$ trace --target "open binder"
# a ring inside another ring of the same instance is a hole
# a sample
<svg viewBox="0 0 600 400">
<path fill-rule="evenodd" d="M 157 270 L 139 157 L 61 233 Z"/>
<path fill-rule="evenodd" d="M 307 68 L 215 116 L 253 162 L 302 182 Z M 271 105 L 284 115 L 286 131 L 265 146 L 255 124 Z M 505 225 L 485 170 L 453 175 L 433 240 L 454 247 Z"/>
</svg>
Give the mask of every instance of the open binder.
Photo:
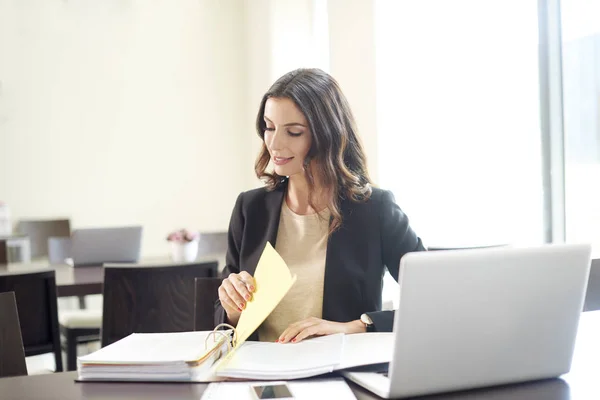
<svg viewBox="0 0 600 400">
<path fill-rule="evenodd" d="M 348 335 L 339 334 L 310 339 L 296 344 L 284 344 L 248 341 L 234 348 L 237 334 L 235 329 L 224 326 L 224 331 L 151 334 L 133 334 L 94 353 L 78 359 L 78 381 L 133 381 L 164 382 L 209 382 L 233 379 L 256 380 L 281 380 L 307 378 L 335 371 L 365 365 L 387 363 L 392 358 L 393 333 L 371 333 Z M 148 352 L 140 351 L 148 346 Z M 195 352 L 199 344 L 202 349 Z"/>
</svg>

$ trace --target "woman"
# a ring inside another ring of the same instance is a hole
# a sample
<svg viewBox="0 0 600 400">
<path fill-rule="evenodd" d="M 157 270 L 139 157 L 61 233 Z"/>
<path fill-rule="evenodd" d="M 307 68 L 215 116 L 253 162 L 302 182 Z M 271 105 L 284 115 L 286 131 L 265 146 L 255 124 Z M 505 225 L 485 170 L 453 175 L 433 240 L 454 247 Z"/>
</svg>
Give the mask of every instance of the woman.
<svg viewBox="0 0 600 400">
<path fill-rule="evenodd" d="M 357 135 L 354 119 L 348 104 L 336 81 L 320 69 L 299 69 L 282 76 L 262 98 L 255 127 L 264 144 L 255 165 L 256 175 L 266 181 L 266 187 L 242 193 L 237 199 L 230 222 L 224 281 L 219 288 L 219 299 L 216 305 L 215 322 L 236 325 L 241 313 L 255 288 L 252 276 L 267 241 L 271 242 L 297 279 L 292 288 L 250 340 L 296 342 L 312 336 L 371 331 L 392 331 L 393 311 L 381 311 L 382 277 L 386 266 L 397 281 L 401 256 L 409 252 L 424 250 L 423 244 L 410 227 L 407 217 L 395 203 L 392 193 L 371 187 L 364 152 Z M 275 167 L 272 173 L 266 171 L 271 161 Z"/>
</svg>

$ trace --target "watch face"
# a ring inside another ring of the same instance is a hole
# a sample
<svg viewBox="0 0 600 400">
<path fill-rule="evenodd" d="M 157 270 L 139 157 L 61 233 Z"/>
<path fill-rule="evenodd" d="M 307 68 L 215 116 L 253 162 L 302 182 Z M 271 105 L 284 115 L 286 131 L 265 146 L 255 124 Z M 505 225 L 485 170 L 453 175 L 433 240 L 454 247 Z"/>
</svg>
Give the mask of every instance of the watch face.
<svg viewBox="0 0 600 400">
<path fill-rule="evenodd" d="M 372 325 L 373 323 L 370 317 L 366 314 L 362 314 L 361 317 L 361 321 L 366 324 L 368 325 Z"/>
</svg>

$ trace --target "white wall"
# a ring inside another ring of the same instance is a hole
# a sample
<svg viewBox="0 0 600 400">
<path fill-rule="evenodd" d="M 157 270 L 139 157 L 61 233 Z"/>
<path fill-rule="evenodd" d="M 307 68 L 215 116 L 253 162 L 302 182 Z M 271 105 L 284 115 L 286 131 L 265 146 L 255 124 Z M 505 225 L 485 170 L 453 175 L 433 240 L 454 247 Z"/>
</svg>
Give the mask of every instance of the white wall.
<svg viewBox="0 0 600 400">
<path fill-rule="evenodd" d="M 170 1 L 81 1 L 69 2 L 56 0 L 0 1 L 0 199 L 10 204 L 14 220 L 24 218 L 68 216 L 75 227 L 143 224 L 145 228 L 143 250 L 145 256 L 167 254 L 164 238 L 168 231 L 183 226 L 204 230 L 226 229 L 236 195 L 251 183 L 242 171 L 247 168 L 248 135 L 247 122 L 244 26 L 244 9 L 237 0 L 188 0 L 175 3 Z"/>
<path fill-rule="evenodd" d="M 375 31 L 375 7 L 374 0 L 328 0 L 329 34 L 329 43 L 331 74 L 339 83 L 351 106 L 365 151 L 370 175 L 373 181 L 377 184 L 379 180 L 376 99 Z"/>
<path fill-rule="evenodd" d="M 247 137 L 249 145 L 246 149 L 244 169 L 244 176 L 249 185 L 253 187 L 258 187 L 262 185 L 254 173 L 254 164 L 262 142 L 255 131 L 255 121 L 261 98 L 272 83 L 271 68 L 272 61 L 271 40 L 271 34 L 272 30 L 269 22 L 272 18 L 271 5 L 271 0 L 244 0 L 244 33 L 246 41 L 245 58 L 246 100 L 245 124 L 242 132 Z"/>
<path fill-rule="evenodd" d="M 258 109 L 262 96 L 279 77 L 297 68 L 320 68 L 327 71 L 329 63 L 329 49 L 327 21 L 327 2 L 323 0 L 244 0 L 246 53 L 245 60 L 247 93 L 246 102 L 247 106 L 245 131 L 250 138 L 250 143 L 247 152 L 245 171 L 248 184 L 254 188 L 262 185 L 254 173 L 254 163 L 261 146 L 261 141 L 256 133 L 255 124 Z"/>
<path fill-rule="evenodd" d="M 164 238 L 167 232 L 182 226 L 203 230 L 226 230 L 234 200 L 240 191 L 261 185 L 252 168 L 261 143 L 253 127 L 261 96 L 279 76 L 298 67 L 318 67 L 330 72 L 339 80 L 353 108 L 367 152 L 371 174 L 377 181 L 376 156 L 375 93 L 372 1 L 311 0 L 213 0 L 152 1 L 33 0 L 16 2 L 0 0 L 0 199 L 10 204 L 14 220 L 28 218 L 70 217 L 74 227 L 140 224 L 145 226 L 144 256 L 163 255 L 168 250 Z"/>
</svg>

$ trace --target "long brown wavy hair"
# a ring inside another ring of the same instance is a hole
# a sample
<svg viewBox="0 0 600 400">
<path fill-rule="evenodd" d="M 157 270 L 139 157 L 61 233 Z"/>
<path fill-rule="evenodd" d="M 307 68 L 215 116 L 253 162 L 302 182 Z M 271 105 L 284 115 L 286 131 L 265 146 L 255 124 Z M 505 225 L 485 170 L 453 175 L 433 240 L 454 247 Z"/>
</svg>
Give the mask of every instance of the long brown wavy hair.
<svg viewBox="0 0 600 400">
<path fill-rule="evenodd" d="M 340 206 L 342 200 L 347 199 L 356 202 L 363 202 L 369 199 L 372 191 L 371 184 L 366 165 L 366 157 L 357 133 L 355 121 L 348 103 L 335 79 L 321 69 L 297 69 L 284 75 L 275 82 L 262 98 L 256 120 L 256 131 L 264 142 L 255 164 L 255 171 L 258 177 L 265 181 L 268 189 L 275 190 L 287 184 L 287 178 L 266 170 L 269 164 L 271 157 L 264 141 L 265 128 L 264 113 L 266 101 L 270 98 L 289 98 L 301 110 L 307 120 L 312 137 L 312 143 L 304 162 L 304 167 L 309 189 L 309 205 L 314 209 L 315 178 L 330 194 L 327 205 L 331 215 L 330 234 L 342 225 L 342 218 Z M 310 163 L 315 160 L 315 169 Z"/>
</svg>

